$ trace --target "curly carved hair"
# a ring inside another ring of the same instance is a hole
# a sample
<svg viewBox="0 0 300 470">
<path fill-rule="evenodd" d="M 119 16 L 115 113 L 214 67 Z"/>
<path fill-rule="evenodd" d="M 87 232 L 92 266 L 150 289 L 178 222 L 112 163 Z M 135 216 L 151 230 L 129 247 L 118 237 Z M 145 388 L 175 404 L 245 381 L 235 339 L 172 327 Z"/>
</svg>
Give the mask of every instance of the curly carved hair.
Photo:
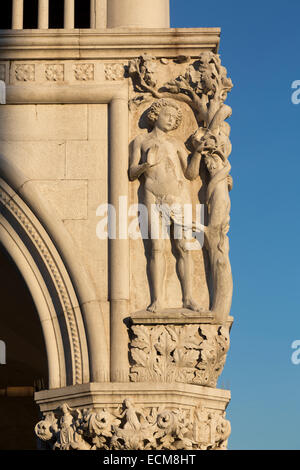
<svg viewBox="0 0 300 470">
<path fill-rule="evenodd" d="M 165 98 L 161 98 L 153 103 L 149 109 L 147 115 L 147 117 L 151 125 L 154 126 L 159 116 L 161 110 L 165 107 L 171 107 L 175 109 L 177 111 L 176 122 L 173 130 L 177 129 L 180 125 L 182 121 L 182 116 L 183 118 L 182 112 L 179 106 L 174 100 Z"/>
</svg>

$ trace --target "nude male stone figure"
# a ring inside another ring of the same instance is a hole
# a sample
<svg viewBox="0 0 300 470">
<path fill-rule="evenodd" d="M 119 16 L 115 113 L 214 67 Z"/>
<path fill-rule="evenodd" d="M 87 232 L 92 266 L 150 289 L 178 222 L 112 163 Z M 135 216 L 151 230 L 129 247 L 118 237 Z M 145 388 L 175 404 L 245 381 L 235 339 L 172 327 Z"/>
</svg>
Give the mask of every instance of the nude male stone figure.
<svg viewBox="0 0 300 470">
<path fill-rule="evenodd" d="M 153 288 L 153 297 L 151 305 L 146 309 L 152 312 L 158 312 L 164 308 L 164 289 L 166 268 L 165 247 L 166 240 L 160 237 L 153 238 L 153 208 L 163 206 L 167 212 L 174 230 L 179 227 L 183 228 L 183 236 L 179 238 L 173 237 L 177 255 L 177 266 L 183 294 L 183 307 L 196 311 L 204 310 L 193 300 L 192 293 L 193 262 L 192 258 L 191 245 L 194 241 L 191 228 L 183 227 L 183 205 L 192 204 L 189 183 L 186 174 L 188 167 L 187 152 L 183 144 L 177 139 L 168 133 L 180 126 L 182 119 L 182 112 L 175 101 L 163 98 L 153 103 L 148 112 L 148 119 L 154 129 L 146 135 L 140 135 L 134 140 L 129 171 L 129 176 L 131 181 L 141 177 L 144 183 L 145 196 L 144 201 L 148 211 L 148 224 L 151 246 L 150 276 Z"/>
</svg>

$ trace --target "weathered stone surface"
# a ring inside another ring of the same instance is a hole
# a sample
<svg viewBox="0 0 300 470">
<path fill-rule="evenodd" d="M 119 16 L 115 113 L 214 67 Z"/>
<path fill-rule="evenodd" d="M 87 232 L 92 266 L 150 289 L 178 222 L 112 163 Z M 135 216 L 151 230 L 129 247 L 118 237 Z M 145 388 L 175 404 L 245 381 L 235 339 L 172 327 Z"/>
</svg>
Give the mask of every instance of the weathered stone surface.
<svg viewBox="0 0 300 470">
<path fill-rule="evenodd" d="M 71 179 L 87 179 L 94 180 L 97 176 L 100 180 L 105 181 L 105 168 L 107 168 L 107 160 L 106 141 L 96 140 L 98 141 L 68 141 L 66 144 L 66 178 Z M 99 204 L 101 201 L 99 198 Z"/>
<path fill-rule="evenodd" d="M 64 141 L 56 142 L 42 141 L 44 142 L 17 142 L 1 141 L 0 139 L 0 155 L 15 163 L 18 168 L 32 179 L 44 180 L 53 180 L 65 178 L 65 163 L 66 145 Z"/>
<path fill-rule="evenodd" d="M 87 105 L 81 105 L 27 105 L 5 106 L 0 108 L 0 140 L 17 141 L 49 141 L 72 140 L 87 140 Z"/>
<path fill-rule="evenodd" d="M 87 181 L 67 180 L 61 180 L 59 181 L 33 181 L 29 183 L 39 191 L 44 199 L 46 201 L 59 213 L 61 220 L 72 219 L 77 219 L 82 220 L 87 219 Z"/>
<path fill-rule="evenodd" d="M 88 140 L 98 140 L 102 142 L 107 141 L 108 131 L 108 119 L 107 112 L 108 110 L 106 105 L 90 104 L 88 107 Z"/>
<path fill-rule="evenodd" d="M 96 235 L 97 220 L 92 219 L 90 220 L 65 220 L 64 222 L 66 227 L 73 239 L 80 254 L 85 263 L 87 269 L 91 274 L 94 283 L 98 298 L 102 301 L 106 302 L 108 298 L 108 245 L 107 240 L 100 240 Z"/>
<path fill-rule="evenodd" d="M 165 28 L 169 28 L 170 24 L 169 1 L 167 0 L 154 0 L 150 3 L 146 0 L 109 0 L 107 7 L 107 27 L 110 28 L 158 28 L 158 27 Z"/>
</svg>

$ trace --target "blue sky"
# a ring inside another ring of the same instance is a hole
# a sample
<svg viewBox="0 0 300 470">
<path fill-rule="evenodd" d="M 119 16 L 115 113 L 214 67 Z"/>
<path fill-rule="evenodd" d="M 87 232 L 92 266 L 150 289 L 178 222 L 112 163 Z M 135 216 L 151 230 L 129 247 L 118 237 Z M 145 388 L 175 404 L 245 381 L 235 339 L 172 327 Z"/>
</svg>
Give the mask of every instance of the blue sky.
<svg viewBox="0 0 300 470">
<path fill-rule="evenodd" d="M 232 425 L 232 435 L 229 442 L 230 449 L 300 449 L 300 366 L 293 365 L 291 343 L 300 338 L 300 280 L 299 257 L 300 243 L 299 196 L 300 156 L 299 148 L 300 124 L 300 105 L 293 105 L 291 101 L 293 80 L 300 80 L 299 52 L 300 48 L 300 0 L 269 0 L 245 2 L 238 0 L 216 0 L 212 2 L 171 0 L 171 27 L 222 27 L 220 50 L 221 57 L 235 85 L 227 101 L 234 111 L 231 118 L 233 151 L 230 157 L 234 182 L 230 231 L 231 257 L 234 279 L 234 294 L 232 311 L 235 321 L 232 331 L 230 352 L 219 385 L 231 388 L 232 398 L 227 413 Z"/>
</svg>

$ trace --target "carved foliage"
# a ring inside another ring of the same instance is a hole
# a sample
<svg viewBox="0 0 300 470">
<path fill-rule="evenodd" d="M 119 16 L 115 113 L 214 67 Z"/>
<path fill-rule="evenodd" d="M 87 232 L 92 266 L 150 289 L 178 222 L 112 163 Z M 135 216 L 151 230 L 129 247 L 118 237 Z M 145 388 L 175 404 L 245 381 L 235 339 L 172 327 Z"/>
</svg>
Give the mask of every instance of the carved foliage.
<svg viewBox="0 0 300 470">
<path fill-rule="evenodd" d="M 117 63 L 115 64 L 106 64 L 105 67 L 105 76 L 106 80 L 112 81 L 119 80 L 123 80 L 124 78 L 125 70 L 124 65 L 120 64 L 121 63 Z"/>
<path fill-rule="evenodd" d="M 147 54 L 143 54 L 140 58 L 130 61 L 129 66 L 129 75 L 132 77 L 134 86 L 136 91 L 143 92 L 149 92 L 154 95 L 157 85 L 157 79 L 155 78 L 155 74 L 157 67 L 156 58 L 153 57 Z"/>
<path fill-rule="evenodd" d="M 79 81 L 89 81 L 94 80 L 94 64 L 89 63 L 87 64 L 79 64 L 75 65 L 74 71 L 75 75 L 75 79 Z"/>
<path fill-rule="evenodd" d="M 196 376 L 194 382 L 203 385 L 214 387 L 216 386 L 218 378 L 222 372 L 225 364 L 227 353 L 229 349 L 230 341 L 229 330 L 225 327 L 216 327 L 213 325 L 202 325 L 200 332 L 203 338 L 203 342 L 201 345 L 201 359 L 197 366 Z"/>
<path fill-rule="evenodd" d="M 31 81 L 35 81 L 35 65 L 31 64 L 28 65 L 24 64 L 18 64 L 20 65 L 16 65 L 15 72 L 16 80 L 19 81 L 25 81 L 23 82 Z"/>
<path fill-rule="evenodd" d="M 170 410 L 163 407 L 138 408 L 131 399 L 125 399 L 122 407 L 115 410 L 104 409 L 98 410 L 73 410 L 66 404 L 62 405 L 57 413 L 48 413 L 43 420 L 36 425 L 35 430 L 38 437 L 52 449 L 67 450 L 147 450 L 155 449 L 160 450 L 198 449 L 202 450 L 227 449 L 227 440 L 230 434 L 230 424 L 223 415 L 213 413 L 202 407 L 190 409 L 180 409 Z"/>
<path fill-rule="evenodd" d="M 49 64 L 51 65 L 46 65 L 45 70 L 46 81 L 63 81 L 64 79 L 64 65 L 62 64 Z"/>
<path fill-rule="evenodd" d="M 226 68 L 222 66 L 219 55 L 207 51 L 200 54 L 199 59 L 187 68 L 185 74 L 178 77 L 165 85 L 166 89 L 175 95 L 180 94 L 187 96 L 191 101 L 190 105 L 196 111 L 196 115 L 199 123 L 203 122 L 205 127 L 209 127 L 215 115 L 219 110 L 233 86 L 231 79 L 227 77 L 227 72 Z M 229 116 L 224 116 L 224 119 Z"/>
<path fill-rule="evenodd" d="M 173 98 L 186 103 L 192 108 L 194 112 L 200 127 L 209 128 L 216 114 L 221 109 L 229 91 L 232 89 L 233 85 L 231 79 L 227 77 L 227 72 L 226 68 L 222 66 L 219 55 L 213 53 L 209 51 L 205 51 L 200 54 L 198 59 L 191 64 L 187 66 L 185 72 L 159 87 L 156 71 L 157 67 L 157 59 L 148 55 L 144 55 L 137 59 L 132 60 L 129 65 L 129 74 L 132 79 L 135 91 L 143 93 L 143 97 L 139 96 L 135 97 L 133 101 L 137 104 L 145 99 L 145 95 L 150 94 L 156 98 L 161 98 L 165 96 L 172 96 Z M 231 108 L 227 106 L 223 109 L 222 120 L 224 120 L 231 115 Z"/>
<path fill-rule="evenodd" d="M 148 55 L 144 55 L 137 59 L 132 60 L 129 64 L 129 74 L 132 79 L 134 90 L 138 93 L 131 101 L 129 106 L 138 105 L 146 101 L 150 101 L 151 97 L 159 99 L 164 97 L 171 98 L 186 103 L 193 111 L 199 127 L 192 137 L 192 142 L 195 150 L 207 153 L 218 153 L 225 161 L 231 153 L 231 146 L 229 137 L 230 127 L 227 123 L 224 127 L 224 121 L 231 116 L 232 111 L 230 107 L 224 104 L 228 93 L 233 87 L 232 81 L 227 75 L 227 69 L 221 65 L 220 56 L 209 51 L 204 51 L 199 56 L 197 60 L 186 66 L 185 71 L 178 76 L 159 86 L 158 81 L 159 74 L 157 70 L 158 62 L 155 58 Z M 190 61 L 186 56 L 182 62 Z"/>
<path fill-rule="evenodd" d="M 133 363 L 130 372 L 131 382 L 173 382 L 188 383 L 215 387 L 219 376 L 223 370 L 229 345 L 229 333 L 227 328 L 213 325 L 196 325 L 176 326 L 172 325 L 164 326 L 133 326 L 132 330 L 135 336 L 131 343 L 131 356 Z"/>
</svg>

